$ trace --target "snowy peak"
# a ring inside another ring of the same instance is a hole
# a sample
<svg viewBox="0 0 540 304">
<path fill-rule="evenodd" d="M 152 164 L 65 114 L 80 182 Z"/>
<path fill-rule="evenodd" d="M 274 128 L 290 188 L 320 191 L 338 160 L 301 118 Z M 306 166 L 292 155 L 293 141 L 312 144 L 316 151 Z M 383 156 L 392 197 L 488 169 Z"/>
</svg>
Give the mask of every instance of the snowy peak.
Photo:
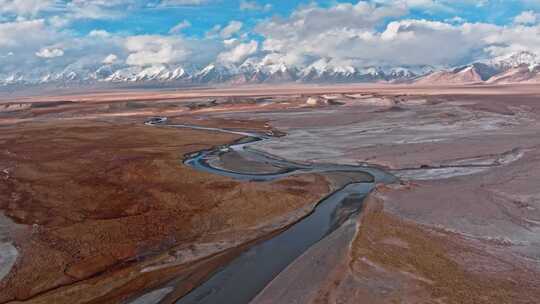
<svg viewBox="0 0 540 304">
<path fill-rule="evenodd" d="M 338 66 L 329 65 L 327 62 L 319 60 L 301 71 L 300 76 L 301 80 L 307 82 L 311 81 L 328 82 L 368 82 L 387 81 L 391 82 L 402 81 L 409 81 L 419 76 L 424 75 L 432 70 L 430 66 L 392 67 L 385 67 L 371 66 L 360 68 L 348 65 Z"/>
<path fill-rule="evenodd" d="M 229 81 L 233 76 L 236 72 L 236 67 L 231 65 L 227 65 L 209 64 L 201 70 L 195 74 L 194 79 L 196 82 L 203 83 L 221 83 Z"/>
<path fill-rule="evenodd" d="M 503 80 L 493 80 L 496 79 L 506 79 L 505 81 L 512 81 L 519 82 L 523 79 L 534 77 L 533 75 L 523 75 L 527 71 L 533 74 L 533 70 L 539 65 L 535 64 L 536 55 L 525 52 L 521 52 L 508 56 L 494 59 L 487 62 L 479 62 L 468 65 L 455 68 L 450 70 L 436 71 L 418 79 L 415 83 L 428 85 L 433 84 L 453 84 L 490 83 L 496 83 Z M 513 71 L 517 69 L 520 71 Z M 517 74 L 522 75 L 518 77 Z"/>
<path fill-rule="evenodd" d="M 459 67 L 451 70 L 436 71 L 426 76 L 422 77 L 416 81 L 416 83 L 426 85 L 460 84 L 480 83 L 492 76 L 487 72 L 487 67 L 484 71 L 484 67 L 473 64 L 473 65 Z"/>
<path fill-rule="evenodd" d="M 495 84 L 500 84 L 523 83 L 540 83 L 540 67 L 537 66 L 531 70 L 529 66 L 525 65 L 522 65 L 515 68 L 511 68 L 489 79 L 486 83 Z"/>
<path fill-rule="evenodd" d="M 492 66 L 486 64 L 480 63 L 475 63 L 470 65 L 457 68 L 452 71 L 456 74 L 458 74 L 463 77 L 468 78 L 476 82 L 486 81 L 487 80 L 499 72 L 500 70 Z"/>
<path fill-rule="evenodd" d="M 161 82 L 182 80 L 190 77 L 183 67 L 169 67 L 162 65 L 156 65 L 144 68 L 136 67 L 126 67 L 117 69 L 113 73 L 113 67 L 109 66 L 103 66 L 95 73 L 102 76 L 95 78 L 99 81 L 110 82 L 134 82 L 157 81 Z"/>
<path fill-rule="evenodd" d="M 71 82 L 76 83 L 105 82 L 115 83 L 164 82 L 175 82 L 197 84 L 207 84 L 230 83 L 238 84 L 249 83 L 273 83 L 296 82 L 337 83 L 358 82 L 405 81 L 410 80 L 420 75 L 418 71 L 426 68 L 417 67 L 413 69 L 406 67 L 380 67 L 372 66 L 360 68 L 349 65 L 334 66 L 322 60 L 302 68 L 290 66 L 282 62 L 266 62 L 249 59 L 239 65 L 212 63 L 199 69 L 191 69 L 189 73 L 183 66 L 154 65 L 145 67 L 108 64 L 79 70 L 72 68 L 56 73 L 41 74 L 33 80 L 29 80 L 23 75 L 18 74 L 8 75 L 0 82 L 5 85 L 25 82 L 37 84 L 58 83 L 66 84 Z"/>
<path fill-rule="evenodd" d="M 540 57 L 532 52 L 524 51 L 519 52 L 515 53 L 509 55 L 497 57 L 490 61 L 490 65 L 491 65 L 499 69 L 504 71 L 509 69 L 516 68 L 522 66 L 527 66 L 531 70 L 540 65 Z"/>
<path fill-rule="evenodd" d="M 528 82 L 536 81 L 540 72 L 540 57 L 530 52 L 520 52 L 513 54 L 450 69 L 442 70 L 426 65 L 406 66 L 359 66 L 346 63 L 338 63 L 329 59 L 319 59 L 303 67 L 289 65 L 277 58 L 269 57 L 260 58 L 252 57 L 239 64 L 213 63 L 200 67 L 160 64 L 141 67 L 122 64 L 109 64 L 83 67 L 77 66 L 69 66 L 60 71 L 36 71 L 29 74 L 15 73 L 0 75 L 0 85 L 35 85 L 59 84 L 63 86 L 71 84 L 116 83 L 131 83 L 135 84 L 147 82 L 173 85 L 240 84 L 299 82 L 328 83 L 381 82 L 394 83 L 449 84 Z"/>
</svg>

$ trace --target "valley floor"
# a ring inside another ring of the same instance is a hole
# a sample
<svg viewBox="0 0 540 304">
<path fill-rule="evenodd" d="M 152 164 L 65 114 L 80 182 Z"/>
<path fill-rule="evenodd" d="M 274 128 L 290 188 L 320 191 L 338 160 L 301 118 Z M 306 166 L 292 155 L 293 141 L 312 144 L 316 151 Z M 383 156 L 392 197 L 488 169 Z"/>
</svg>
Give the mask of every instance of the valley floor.
<svg viewBox="0 0 540 304">
<path fill-rule="evenodd" d="M 287 86 L 205 90 L 185 92 L 120 92 L 9 99 L 0 102 L 0 303 L 172 303 L 204 280 L 214 269 L 228 262 L 259 239 L 268 238 L 309 213 L 318 201 L 337 187 L 332 179 L 319 174 L 297 175 L 270 182 L 243 182 L 194 170 L 182 164 L 183 155 L 236 140 L 241 136 L 199 130 L 155 128 L 142 125 L 149 116 L 167 116 L 171 122 L 286 135 L 249 146 L 254 150 L 299 163 L 373 164 L 398 177 L 400 182 L 378 186 L 365 201 L 362 214 L 316 244 L 281 273 L 252 302 L 260 303 L 535 303 L 540 296 L 540 144 L 540 87 L 526 86 L 465 86 L 433 87 L 363 86 L 303 87 Z M 232 164 L 239 159 L 227 159 Z"/>
</svg>

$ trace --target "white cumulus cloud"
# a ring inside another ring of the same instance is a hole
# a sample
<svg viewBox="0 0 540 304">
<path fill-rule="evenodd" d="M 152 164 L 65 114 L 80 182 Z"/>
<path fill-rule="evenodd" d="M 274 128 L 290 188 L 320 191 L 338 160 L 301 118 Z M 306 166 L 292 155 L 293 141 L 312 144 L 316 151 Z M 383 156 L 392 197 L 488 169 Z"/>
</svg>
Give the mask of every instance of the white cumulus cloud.
<svg viewBox="0 0 540 304">
<path fill-rule="evenodd" d="M 7 13 L 14 14 L 18 16 L 35 16 L 40 12 L 49 8 L 54 4 L 54 0 L 0 0 L 0 13 Z"/>
<path fill-rule="evenodd" d="M 58 48 L 43 48 L 34 54 L 38 57 L 45 58 L 51 58 L 60 57 L 64 55 L 64 51 L 62 49 Z"/>
<path fill-rule="evenodd" d="M 536 42 L 538 35 L 536 27 L 510 26 L 501 26 L 483 23 L 468 23 L 460 19 L 458 23 L 451 19 L 447 22 L 418 19 L 401 19 L 407 14 L 409 5 L 420 5 L 420 2 L 402 1 L 381 1 L 376 5 L 364 1 L 353 4 L 341 3 L 325 8 L 314 5 L 298 8 L 289 18 L 275 18 L 260 23 L 256 28 L 257 33 L 264 37 L 262 50 L 273 55 L 266 58 L 289 64 L 304 66 L 323 58 L 336 62 L 357 66 L 384 65 L 410 65 L 423 64 L 440 66 L 464 64 L 478 59 L 482 59 L 496 52 L 507 52 L 513 49 L 524 48 L 535 49 L 540 43 Z M 388 19 L 395 20 L 385 25 Z"/>
<path fill-rule="evenodd" d="M 118 56 L 114 54 L 109 54 L 104 58 L 102 62 L 105 64 L 112 64 L 118 61 Z"/>
<path fill-rule="evenodd" d="M 126 63 L 130 65 L 145 66 L 145 65 L 169 63 L 182 61 L 186 59 L 190 52 L 185 46 L 183 39 L 178 37 L 167 37 L 155 35 L 143 35 L 139 36 L 134 36 L 126 38 L 125 47 L 129 53 Z"/>
<path fill-rule="evenodd" d="M 514 18 L 514 22 L 517 24 L 525 24 L 523 25 L 530 24 L 534 24 L 537 22 L 538 16 L 539 15 L 532 11 L 525 11 L 523 12 Z"/>
<path fill-rule="evenodd" d="M 229 38 L 235 34 L 240 31 L 243 26 L 243 24 L 242 22 L 233 20 L 234 21 L 232 21 L 220 31 L 220 36 L 224 38 Z"/>
<path fill-rule="evenodd" d="M 226 63 L 238 63 L 244 61 L 247 57 L 256 53 L 258 49 L 258 42 L 252 40 L 251 42 L 238 44 L 230 49 L 223 52 L 218 55 L 218 61 Z"/>
<path fill-rule="evenodd" d="M 175 64 L 199 67 L 215 61 L 226 64 L 239 64 L 248 59 L 258 60 L 265 64 L 284 64 L 302 66 L 323 62 L 336 66 L 345 65 L 364 67 L 375 65 L 403 65 L 426 64 L 437 66 L 457 65 L 523 50 L 540 53 L 540 27 L 536 7 L 530 7 L 505 25 L 482 23 L 470 23 L 454 10 L 453 5 L 476 7 L 490 5 L 490 1 L 460 0 L 382 0 L 358 1 L 351 3 L 335 2 L 322 6 L 313 3 L 300 6 L 288 16 L 275 16 L 256 22 L 253 30 L 251 24 L 233 20 L 223 26 L 215 26 L 205 37 L 191 36 L 181 32 L 192 24 L 187 20 L 182 20 L 165 34 L 136 35 L 128 30 L 117 33 L 96 29 L 85 35 L 70 29 L 69 25 L 79 19 L 121 18 L 134 9 L 164 10 L 163 6 L 204 5 L 224 0 L 179 0 L 153 1 L 153 7 L 138 0 L 73 0 L 69 1 L 47 0 L 0 0 L 0 77 L 17 73 L 44 73 L 77 70 L 94 71 L 104 64 L 127 65 L 137 68 L 145 66 Z M 446 10 L 445 15 L 454 17 L 442 21 L 426 20 L 411 17 L 410 9 L 432 11 L 439 9 Z M 252 0 L 243 0 L 235 4 L 242 10 L 266 10 L 266 6 Z M 522 4 L 536 2 L 532 0 L 520 0 Z"/>
<path fill-rule="evenodd" d="M 263 5 L 255 1 L 243 0 L 241 0 L 240 3 L 239 8 L 244 11 L 248 10 L 259 11 L 268 11 L 272 9 L 272 5 L 268 3 Z"/>
<path fill-rule="evenodd" d="M 212 2 L 216 0 L 162 0 L 159 5 L 164 7 L 171 6 L 193 6 L 207 4 Z"/>
<path fill-rule="evenodd" d="M 191 23 L 188 20 L 184 20 L 182 21 L 173 27 L 169 30 L 169 33 L 173 34 L 177 34 L 181 32 L 183 30 L 187 28 L 191 27 Z"/>
</svg>

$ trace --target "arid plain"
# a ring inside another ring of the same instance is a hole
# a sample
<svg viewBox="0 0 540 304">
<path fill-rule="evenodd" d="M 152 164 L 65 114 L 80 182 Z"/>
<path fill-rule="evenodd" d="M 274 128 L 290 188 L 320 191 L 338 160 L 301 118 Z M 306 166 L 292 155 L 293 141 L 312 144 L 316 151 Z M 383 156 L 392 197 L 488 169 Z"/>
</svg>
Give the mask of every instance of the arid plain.
<svg viewBox="0 0 540 304">
<path fill-rule="evenodd" d="M 396 177 L 393 182 L 378 184 L 364 199 L 360 214 L 354 214 L 295 258 L 253 297 L 250 303 L 537 303 L 540 295 L 540 88 L 536 85 L 477 86 L 409 86 L 383 85 L 287 86 L 283 85 L 177 91 L 113 91 L 88 94 L 72 93 L 42 97 L 3 97 L 0 102 L 0 303 L 176 303 L 254 245 L 270 240 L 307 218 L 322 199 L 355 180 L 334 172 L 313 172 L 285 175 L 274 180 L 246 181 L 196 170 L 182 162 L 189 154 L 240 140 L 244 131 L 269 135 L 267 140 L 249 143 L 250 149 L 268 157 L 292 163 L 376 168 Z M 217 162 L 225 169 L 275 170 L 271 165 L 229 151 Z M 198 126 L 208 129 L 178 128 L 144 125 L 150 117 L 167 117 L 169 125 Z M 212 128 L 228 130 L 238 133 L 217 132 Z"/>
</svg>

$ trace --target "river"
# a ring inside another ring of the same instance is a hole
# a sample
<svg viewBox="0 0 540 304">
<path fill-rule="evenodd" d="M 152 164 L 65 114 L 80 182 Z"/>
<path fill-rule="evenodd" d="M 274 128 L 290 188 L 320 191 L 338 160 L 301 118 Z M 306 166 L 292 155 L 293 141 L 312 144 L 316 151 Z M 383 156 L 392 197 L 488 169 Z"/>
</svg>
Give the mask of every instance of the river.
<svg viewBox="0 0 540 304">
<path fill-rule="evenodd" d="M 198 170 L 244 181 L 269 181 L 293 175 L 316 173 L 331 176 L 335 179 L 343 176 L 347 182 L 319 202 L 311 213 L 285 230 L 270 238 L 256 243 L 238 256 L 231 262 L 216 270 L 205 282 L 177 301 L 177 304 L 199 303 L 204 304 L 218 303 L 239 304 L 248 303 L 283 270 L 312 246 L 329 235 L 345 222 L 360 213 L 364 197 L 379 183 L 391 183 L 395 181 L 395 177 L 375 167 L 328 164 L 303 164 L 272 156 L 252 148 L 255 143 L 272 139 L 272 135 L 255 132 L 246 132 L 237 130 L 184 125 L 167 124 L 167 118 L 152 118 L 145 123 L 148 125 L 172 128 L 185 128 L 216 132 L 231 133 L 245 137 L 228 145 L 221 146 L 191 154 L 186 156 L 184 163 Z M 232 166 L 222 159 L 227 157 L 239 160 Z M 242 164 L 242 160 L 249 160 L 248 164 Z M 252 164 L 261 164 L 260 168 Z"/>
</svg>

